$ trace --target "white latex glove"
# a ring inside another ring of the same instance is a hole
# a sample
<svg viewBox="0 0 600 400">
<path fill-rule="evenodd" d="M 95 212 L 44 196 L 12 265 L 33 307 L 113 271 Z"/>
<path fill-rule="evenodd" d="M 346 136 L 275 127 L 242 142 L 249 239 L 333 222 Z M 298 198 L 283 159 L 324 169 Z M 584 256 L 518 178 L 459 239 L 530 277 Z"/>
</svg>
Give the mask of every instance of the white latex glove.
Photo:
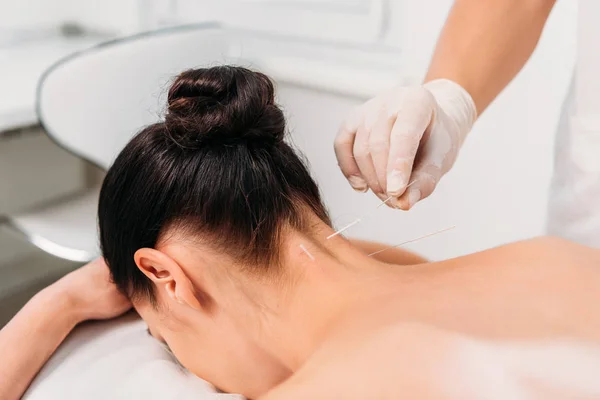
<svg viewBox="0 0 600 400">
<path fill-rule="evenodd" d="M 335 150 L 340 168 L 354 189 L 363 193 L 370 188 L 382 201 L 393 195 L 395 197 L 386 204 L 406 210 L 432 193 L 441 178 L 454 164 L 460 148 L 477 117 L 476 107 L 469 93 L 457 83 L 446 79 L 430 81 L 422 86 L 397 87 L 370 100 L 353 112 L 343 124 L 335 140 Z"/>
</svg>

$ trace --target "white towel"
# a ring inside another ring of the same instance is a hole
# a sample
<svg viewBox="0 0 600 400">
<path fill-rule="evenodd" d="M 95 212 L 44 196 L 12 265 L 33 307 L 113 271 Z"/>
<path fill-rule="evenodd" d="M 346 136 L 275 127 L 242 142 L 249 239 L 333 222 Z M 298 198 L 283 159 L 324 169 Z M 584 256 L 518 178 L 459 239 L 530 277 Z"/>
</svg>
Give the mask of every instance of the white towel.
<svg viewBox="0 0 600 400">
<path fill-rule="evenodd" d="M 59 348 L 34 380 L 23 398 L 27 400 L 121 400 L 163 400 L 167 399 L 190 400 L 224 400 L 243 399 L 242 396 L 217 393 L 213 386 L 182 368 L 167 350 L 147 333 L 145 323 L 134 313 L 130 313 L 120 318 L 108 321 L 86 323 L 76 328 Z"/>
</svg>

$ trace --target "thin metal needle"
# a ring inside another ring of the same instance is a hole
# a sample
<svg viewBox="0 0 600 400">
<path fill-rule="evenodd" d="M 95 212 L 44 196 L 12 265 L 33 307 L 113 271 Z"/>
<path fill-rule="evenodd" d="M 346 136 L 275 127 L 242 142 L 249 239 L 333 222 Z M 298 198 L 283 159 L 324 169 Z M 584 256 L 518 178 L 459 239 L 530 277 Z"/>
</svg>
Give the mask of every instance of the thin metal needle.
<svg viewBox="0 0 600 400">
<path fill-rule="evenodd" d="M 376 207 L 377 209 L 381 207 L 381 206 L 385 204 L 395 196 L 389 196 L 387 199 L 382 202 Z"/>
<path fill-rule="evenodd" d="M 327 237 L 326 239 L 329 239 L 334 237 L 340 234 L 346 230 L 360 222 L 361 222 L 361 219 L 359 218 L 357 219 L 351 223 L 337 231 Z"/>
<path fill-rule="evenodd" d="M 456 228 L 456 226 L 452 226 L 447 228 L 443 229 L 412 239 L 393 246 L 368 254 L 369 257 L 377 254 L 381 253 L 390 249 L 396 248 L 409 243 L 433 236 L 437 234 L 445 232 L 450 230 Z"/>
<path fill-rule="evenodd" d="M 300 244 L 299 246 L 303 251 L 310 259 L 311 261 L 315 261 L 315 259 L 314 257 L 303 244 Z"/>
<path fill-rule="evenodd" d="M 376 207 L 375 209 L 370 212 L 366 214 L 361 218 L 358 218 L 354 221 L 342 228 L 327 237 L 326 239 L 329 239 L 334 237 L 340 234 L 351 227 L 357 224 L 367 217 L 374 211 L 379 208 L 395 196 L 390 196 Z M 407 188 L 411 186 L 416 182 L 419 180 L 417 179 L 410 183 L 405 187 Z"/>
<path fill-rule="evenodd" d="M 386 204 L 389 200 L 393 198 L 395 196 L 389 196 L 389 197 L 377 206 L 376 208 L 380 208 L 382 205 Z M 418 181 L 418 179 L 415 179 L 415 180 L 407 185 L 406 188 L 408 188 Z"/>
</svg>

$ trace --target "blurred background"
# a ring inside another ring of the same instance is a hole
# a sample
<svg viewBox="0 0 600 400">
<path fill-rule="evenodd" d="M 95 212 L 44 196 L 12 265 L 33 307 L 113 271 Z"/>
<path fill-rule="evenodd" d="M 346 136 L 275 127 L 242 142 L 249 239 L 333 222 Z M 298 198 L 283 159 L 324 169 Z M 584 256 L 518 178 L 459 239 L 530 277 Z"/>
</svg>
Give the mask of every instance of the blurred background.
<svg viewBox="0 0 600 400">
<path fill-rule="evenodd" d="M 353 193 L 336 166 L 332 142 L 342 118 L 355 106 L 394 84 L 419 82 L 424 75 L 440 29 L 453 2 L 449 0 L 103 0 L 0 0 L 0 217 L 0 265 L 0 326 L 35 292 L 82 262 L 52 255 L 42 240 L 5 222 L 13 216 L 46 208 L 100 184 L 103 171 L 60 147 L 46 135 L 36 115 L 36 87 L 44 71 L 60 59 L 100 43 L 153 30 L 170 29 L 179 25 L 213 23 L 228 34 L 227 45 L 218 50 L 214 63 L 234 60 L 269 73 L 277 82 L 280 102 L 285 108 L 294 142 L 305 152 L 338 228 L 378 205 L 376 196 Z M 564 96 L 570 82 L 575 53 L 576 1 L 558 1 L 536 52 L 523 71 L 479 121 L 467 141 L 454 169 L 444 178 L 433 196 L 408 213 L 381 208 L 372 218 L 355 227 L 348 235 L 395 244 L 456 224 L 455 230 L 405 246 L 433 259 L 453 257 L 544 233 L 547 192 L 552 171 L 554 134 Z M 60 230 L 63 215 L 52 214 L 50 229 Z"/>
</svg>

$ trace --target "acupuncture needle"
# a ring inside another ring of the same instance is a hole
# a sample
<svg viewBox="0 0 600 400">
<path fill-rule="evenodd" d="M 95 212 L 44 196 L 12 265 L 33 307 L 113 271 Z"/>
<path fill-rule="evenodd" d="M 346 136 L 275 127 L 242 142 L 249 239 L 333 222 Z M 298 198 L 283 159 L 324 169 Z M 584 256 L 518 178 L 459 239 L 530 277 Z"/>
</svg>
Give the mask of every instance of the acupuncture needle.
<svg viewBox="0 0 600 400">
<path fill-rule="evenodd" d="M 401 243 L 369 254 L 367 255 L 370 257 L 374 255 L 379 254 L 390 249 L 396 248 L 409 243 L 415 242 L 419 240 L 427 238 L 456 228 L 456 226 L 450 226 L 452 227 L 445 228 L 425 235 L 409 240 L 405 241 Z"/>
<path fill-rule="evenodd" d="M 389 196 L 389 197 L 376 206 L 376 208 L 362 217 L 355 220 L 354 221 L 335 232 L 329 235 L 326 239 L 329 239 L 334 237 L 337 236 L 353 226 L 361 222 L 368 217 L 375 211 L 385 204 L 395 196 Z M 407 185 L 406 188 L 410 187 L 411 186 L 419 180 L 417 179 Z"/>
</svg>

